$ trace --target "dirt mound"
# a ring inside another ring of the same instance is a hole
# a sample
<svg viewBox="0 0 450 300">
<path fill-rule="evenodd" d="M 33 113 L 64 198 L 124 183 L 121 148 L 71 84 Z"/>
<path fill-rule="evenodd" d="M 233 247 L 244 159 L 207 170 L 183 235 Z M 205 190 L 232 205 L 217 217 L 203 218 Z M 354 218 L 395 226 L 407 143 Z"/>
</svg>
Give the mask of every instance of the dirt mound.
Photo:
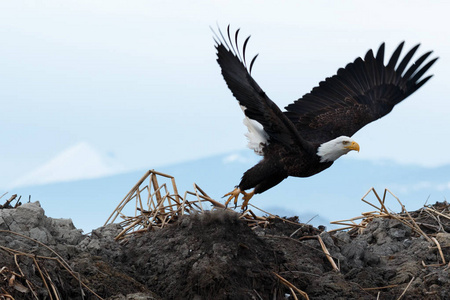
<svg viewBox="0 0 450 300">
<path fill-rule="evenodd" d="M 72 225 L 70 220 L 47 218 L 38 203 L 28 203 L 18 207 L 0 210 L 0 299 L 219 299 L 300 299 L 307 296 L 312 299 L 450 299 L 449 269 L 444 259 L 450 259 L 449 206 L 446 202 L 429 207 L 447 217 L 438 218 L 425 208 L 410 214 L 427 236 L 420 235 L 401 219 L 386 218 L 373 218 L 364 229 L 333 233 L 323 232 L 309 225 L 295 224 L 295 218 L 288 221 L 273 219 L 267 227 L 250 227 L 234 213 L 222 210 L 182 216 L 177 222 L 160 229 L 136 234 L 117 242 L 114 238 L 124 229 L 115 223 L 95 230 L 89 235 L 84 235 Z"/>
<path fill-rule="evenodd" d="M 221 212 L 214 212 L 195 215 L 191 217 L 183 217 L 179 223 L 164 230 L 131 239 L 122 252 L 121 261 L 130 262 L 126 271 L 133 273 L 138 281 L 145 281 L 152 290 L 168 299 L 182 299 L 200 297 L 206 299 L 225 299 L 250 298 L 250 295 L 255 295 L 254 289 L 263 294 L 269 294 L 275 287 L 276 283 L 269 271 L 282 262 L 282 255 L 273 249 L 268 250 L 267 245 L 252 232 L 245 223 L 240 221 L 237 213 Z"/>
</svg>

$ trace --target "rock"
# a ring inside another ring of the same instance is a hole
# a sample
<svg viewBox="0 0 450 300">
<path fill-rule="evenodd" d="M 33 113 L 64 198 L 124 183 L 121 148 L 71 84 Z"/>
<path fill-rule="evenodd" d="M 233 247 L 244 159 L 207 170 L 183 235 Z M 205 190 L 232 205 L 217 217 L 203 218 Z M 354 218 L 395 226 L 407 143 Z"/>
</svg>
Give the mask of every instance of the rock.
<svg viewBox="0 0 450 300">
<path fill-rule="evenodd" d="M 438 242 L 439 242 L 441 247 L 450 247 L 450 233 L 445 233 L 439 232 L 441 233 L 437 233 L 436 238 Z"/>
<path fill-rule="evenodd" d="M 77 230 L 70 219 L 56 219 L 48 218 L 44 215 L 44 211 L 41 207 L 39 202 L 33 202 L 31 203 L 26 203 L 15 209 L 4 209 L 0 210 L 0 229 L 7 230 L 22 234 L 47 245 L 56 245 L 58 241 L 62 241 L 66 244 L 74 245 L 78 244 L 82 237 L 82 230 Z"/>
<path fill-rule="evenodd" d="M 49 225 L 48 225 L 51 229 L 51 234 L 58 240 L 63 240 L 67 243 L 71 245 L 76 245 L 80 242 L 83 237 L 82 230 L 80 229 L 76 229 L 71 219 L 60 219 L 48 218 Z"/>
<path fill-rule="evenodd" d="M 450 299 L 450 279 L 446 266 L 438 266 L 442 259 L 435 246 L 421 236 L 417 236 L 409 227 L 394 219 L 379 218 L 371 221 L 361 234 L 342 232 L 330 233 L 321 231 L 308 225 L 294 224 L 277 219 L 264 228 L 251 229 L 234 213 L 221 210 L 181 217 L 178 222 L 157 230 L 129 237 L 119 243 L 114 239 L 123 229 L 119 224 L 112 224 L 93 230 L 91 234 L 85 235 L 75 227 L 70 219 L 47 218 L 39 202 L 25 204 L 15 209 L 0 209 L 0 220 L 0 288 L 5 295 L 9 294 L 16 299 L 49 299 L 49 294 L 56 290 L 60 299 L 97 299 L 96 295 L 110 300 L 188 299 L 285 299 L 286 295 L 294 296 L 275 274 L 284 278 L 296 287 L 306 292 L 311 299 L 397 299 L 411 281 L 403 299 Z M 450 233 L 440 232 L 435 235 L 442 248 L 446 261 L 450 260 Z M 317 235 L 321 237 L 336 264 L 340 267 L 340 272 L 336 272 L 318 242 Z M 46 273 L 47 282 L 52 284 L 51 290 L 45 287 L 40 272 Z M 440 219 L 444 228 L 450 228 L 450 220 Z M 36 297 L 29 290 L 26 280 L 31 281 Z M 86 286 L 81 288 L 79 277 Z M 375 289 L 392 285 L 391 288 Z"/>
</svg>

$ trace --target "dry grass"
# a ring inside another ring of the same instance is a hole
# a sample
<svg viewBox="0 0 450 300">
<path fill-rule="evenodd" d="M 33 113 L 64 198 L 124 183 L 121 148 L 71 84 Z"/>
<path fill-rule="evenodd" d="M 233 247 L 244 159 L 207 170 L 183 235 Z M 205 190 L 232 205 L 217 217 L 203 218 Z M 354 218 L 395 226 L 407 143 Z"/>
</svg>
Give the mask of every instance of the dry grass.
<svg viewBox="0 0 450 300">
<path fill-rule="evenodd" d="M 376 218 L 388 218 L 397 220 L 409 228 L 418 235 L 423 237 L 432 244 L 435 244 L 442 262 L 437 264 L 427 265 L 422 261 L 422 265 L 425 267 L 436 267 L 443 266 L 447 264 L 440 244 L 434 236 L 439 232 L 445 232 L 442 219 L 450 220 L 450 206 L 445 202 L 441 211 L 437 211 L 436 207 L 426 206 L 414 213 L 414 217 L 408 212 L 403 204 L 389 189 L 385 189 L 382 198 L 381 198 L 373 187 L 360 199 L 364 202 L 377 210 L 364 213 L 360 216 L 344 220 L 330 222 L 331 224 L 342 225 L 342 228 L 331 230 L 329 232 L 349 229 L 349 232 L 359 234 L 364 230 L 370 222 Z M 401 207 L 401 213 L 396 213 L 387 208 L 387 196 L 392 196 Z M 374 195 L 378 203 L 374 204 L 366 199 L 370 194 Z M 422 222 L 423 219 L 434 220 L 435 224 L 431 224 Z M 431 229 L 431 233 L 425 233 L 422 228 L 426 228 Z M 356 223 L 357 219 L 361 222 Z"/>
<path fill-rule="evenodd" d="M 114 239 L 120 240 L 134 234 L 151 230 L 157 230 L 176 221 L 183 215 L 203 213 L 205 210 L 218 209 L 234 211 L 208 196 L 197 184 L 193 183 L 193 192 L 187 190 L 182 197 L 178 192 L 174 177 L 150 169 L 132 188 L 122 200 L 104 224 L 114 223 L 118 220 L 123 229 Z M 440 210 L 435 207 L 425 206 L 418 214 L 414 211 L 414 217 L 407 211 L 401 201 L 390 190 L 384 189 L 383 198 L 379 196 L 375 189 L 371 188 L 361 199 L 365 203 L 375 209 L 353 218 L 331 222 L 345 227 L 329 231 L 346 230 L 358 235 L 374 218 L 388 218 L 397 220 L 428 241 L 436 246 L 441 262 L 431 265 L 426 265 L 422 261 L 423 267 L 431 267 L 446 266 L 450 270 L 450 265 L 445 258 L 440 244 L 433 234 L 425 233 L 422 228 L 433 228 L 435 232 L 443 231 L 443 220 L 450 221 L 450 205 Z M 50 299 L 60 299 L 56 286 L 43 265 L 43 260 L 51 260 L 56 262 L 80 283 L 80 288 L 88 290 L 99 299 L 102 299 L 82 282 L 79 277 L 60 256 L 46 245 L 14 232 L 0 230 L 0 232 L 17 235 L 31 240 L 48 249 L 53 253 L 52 257 L 42 256 L 23 252 L 1 246 L 0 249 L 14 256 L 18 272 L 13 271 L 6 267 L 0 268 L 0 279 L 8 283 L 8 286 L 23 293 L 31 293 L 37 300 L 36 287 L 26 277 L 22 271 L 19 263 L 21 255 L 32 259 L 34 268 L 39 275 Z M 304 225 L 284 219 L 269 213 L 249 203 L 249 208 L 241 213 L 239 218 L 245 221 L 251 229 L 268 227 L 277 219 L 300 226 Z M 295 239 L 298 243 L 303 239 L 313 238 L 318 240 L 321 248 L 335 271 L 339 273 L 339 269 L 319 235 Z M 309 299 L 307 294 L 296 287 L 278 274 L 274 274 L 290 291 L 292 296 L 296 299 L 298 294 L 305 299 Z M 14 208 L 21 204 L 14 194 L 0 208 Z M 401 213 L 396 213 L 389 209 L 387 204 L 388 198 L 395 199 L 395 204 L 400 205 Z M 15 299 L 3 288 L 0 292 L 0 299 Z M 423 216 L 433 220 L 436 224 L 425 223 L 421 221 Z M 393 288 L 397 284 L 383 287 L 367 288 L 365 290 Z M 411 280 L 398 299 L 402 298 L 411 284 Z M 366 200 L 370 196 L 375 196 L 375 201 Z M 266 214 L 266 216 L 257 216 L 256 211 Z M 11 205 L 13 200 L 17 201 L 16 205 Z M 294 239 L 290 237 L 279 237 Z"/>
<path fill-rule="evenodd" d="M 183 197 L 179 194 L 174 177 L 154 170 L 149 170 L 132 188 L 123 199 L 116 208 L 104 224 L 114 223 L 118 218 L 122 220 L 118 223 L 124 228 L 116 237 L 115 240 L 120 240 L 134 234 L 146 231 L 160 229 L 167 225 L 176 221 L 182 216 L 194 213 L 203 213 L 206 209 L 206 205 L 212 205 L 212 210 L 217 209 L 234 211 L 208 196 L 197 184 L 193 183 L 194 192 L 186 191 Z M 299 223 L 288 220 L 272 214 L 249 203 L 249 208 L 240 213 L 239 218 L 246 222 L 251 229 L 255 229 L 260 227 L 265 228 L 269 226 L 277 219 L 281 220 L 284 222 L 294 224 L 300 227 L 304 225 Z M 297 299 L 296 293 L 300 294 L 304 299 L 309 299 L 307 294 L 296 287 L 275 272 L 274 274 L 291 292 L 294 298 Z M 339 272 L 339 269 L 319 235 L 311 237 L 318 240 L 322 249 L 335 271 Z M 263 212 L 267 216 L 258 216 L 255 211 Z M 127 216 L 126 210 L 133 213 Z"/>
<path fill-rule="evenodd" d="M 16 267 L 19 273 L 15 272 L 4 266 L 0 269 L 0 278 L 4 281 L 8 283 L 8 286 L 22 293 L 31 293 L 35 299 L 39 300 L 37 292 L 38 286 L 29 279 L 22 270 L 21 265 L 21 257 L 31 258 L 33 267 L 39 275 L 42 285 L 47 290 L 49 299 L 56 300 L 62 299 L 54 281 L 45 267 L 43 261 L 54 261 L 58 263 L 60 267 L 68 272 L 80 285 L 80 291 L 82 295 L 85 295 L 83 288 L 89 291 L 98 299 L 103 299 L 98 295 L 84 283 L 81 280 L 79 274 L 72 270 L 69 264 L 56 252 L 48 246 L 36 240 L 21 234 L 7 230 L 0 230 L 0 234 L 11 234 L 31 241 L 35 243 L 39 246 L 45 248 L 51 252 L 54 256 L 44 256 L 17 250 L 0 245 L 0 249 L 13 256 Z M 7 291 L 2 288 L 1 299 L 15 299 Z"/>
<path fill-rule="evenodd" d="M 179 195 L 174 177 L 150 169 L 132 188 L 122 200 L 104 224 L 114 223 L 118 220 L 123 229 L 114 239 L 119 240 L 123 239 L 130 235 L 150 230 L 156 230 L 176 221 L 183 215 L 203 213 L 207 209 L 211 210 L 218 209 L 234 211 L 208 196 L 197 184 L 193 184 L 194 192 L 186 191 L 183 196 Z M 93 291 L 80 280 L 79 274 L 75 273 L 64 259 L 48 246 L 40 242 L 13 231 L 0 230 L 1 234 L 12 234 L 28 239 L 49 250 L 54 255 L 44 256 L 9 248 L 4 246 L 0 246 L 1 250 L 14 257 L 16 272 L 5 266 L 0 269 L 0 279 L 8 283 L 9 287 L 22 293 L 31 293 L 32 297 L 38 300 L 37 287 L 24 273 L 21 268 L 20 257 L 26 257 L 32 260 L 33 267 L 39 275 L 42 285 L 46 289 L 50 299 L 62 299 L 53 280 L 44 266 L 46 260 L 55 261 L 60 267 L 68 272 L 79 282 L 82 295 L 86 295 L 82 289 L 89 291 L 99 299 L 103 299 Z M 249 204 L 250 208 L 240 213 L 239 218 L 246 222 L 250 228 L 255 229 L 259 227 L 265 228 L 277 219 L 300 226 L 301 224 L 278 217 Z M 19 196 L 13 194 L 0 208 L 16 208 L 21 205 Z M 307 295 L 280 276 L 275 274 L 290 290 L 296 299 L 295 293 L 299 293 L 303 297 L 308 299 Z M 0 291 L 0 299 L 15 299 L 3 287 Z M 259 216 L 254 211 L 264 212 L 267 216 Z M 15 205 L 11 204 L 16 199 Z"/>
<path fill-rule="evenodd" d="M 185 192 L 183 198 L 178 194 L 178 190 L 173 176 L 161 173 L 154 170 L 149 170 L 144 175 L 133 187 L 123 199 L 105 223 L 106 224 L 115 222 L 119 216 L 122 220 L 119 224 L 124 228 L 114 239 L 118 240 L 122 239 L 130 235 L 146 231 L 159 229 L 177 220 L 183 215 L 189 214 L 193 212 L 198 213 L 204 212 L 205 201 L 208 205 L 213 205 L 212 209 L 233 210 L 224 206 L 223 204 L 210 198 L 198 185 L 194 183 L 194 192 Z M 265 228 L 278 219 L 301 227 L 303 224 L 291 221 L 269 213 L 249 203 L 249 207 L 266 214 L 266 216 L 258 216 L 253 210 L 249 208 L 240 213 L 239 218 L 247 223 L 251 229 L 255 229 L 259 227 Z M 339 269 L 319 235 L 308 238 L 313 238 L 317 239 L 324 253 L 330 262 L 334 270 L 339 272 Z M 132 209 L 133 215 L 126 215 L 125 211 L 130 205 Z M 190 196 L 196 196 L 192 199 L 189 199 Z M 169 182 L 162 183 L 164 180 Z M 169 184 L 172 189 L 169 189 Z"/>
<path fill-rule="evenodd" d="M 330 222 L 331 224 L 342 225 L 346 227 L 332 230 L 330 232 L 347 229 L 351 229 L 360 232 L 375 218 L 388 218 L 395 219 L 412 229 L 413 231 L 422 236 L 430 242 L 433 240 L 426 234 L 422 230 L 415 220 L 405 208 L 401 201 L 388 189 L 384 189 L 383 198 L 381 198 L 373 187 L 361 198 L 362 201 L 378 210 L 372 211 L 362 213 L 362 216 L 352 218 L 344 220 L 334 221 Z M 396 199 L 401 208 L 401 213 L 396 213 L 388 209 L 386 205 L 386 201 L 388 195 L 389 195 Z M 367 196 L 371 193 L 375 196 L 378 203 L 374 204 L 366 200 Z M 357 220 L 361 220 L 359 224 L 356 223 Z"/>
<path fill-rule="evenodd" d="M 131 189 L 119 204 L 104 224 L 113 223 L 119 218 L 119 223 L 124 229 L 116 237 L 116 241 L 136 233 L 163 228 L 166 225 L 177 221 L 181 216 L 193 213 L 202 213 L 207 209 L 218 209 L 234 211 L 208 196 L 197 184 L 193 184 L 194 192 L 186 191 L 182 197 L 179 193 L 174 177 L 154 170 L 149 170 L 144 175 Z M 258 216 L 251 208 L 241 212 L 239 218 L 247 222 L 250 228 L 254 229 L 258 227 L 266 227 L 276 219 L 278 219 L 301 226 L 301 224 L 290 221 L 271 214 L 262 210 L 250 204 L 248 206 L 267 214 L 267 216 Z"/>
<path fill-rule="evenodd" d="M 204 202 L 207 202 L 215 207 L 225 208 L 222 204 L 212 199 L 199 187 L 194 182 L 194 192 L 186 191 L 183 198 L 179 193 L 173 176 L 161 173 L 154 170 L 149 170 L 144 175 L 127 194 L 112 213 L 105 223 L 106 224 L 115 222 L 118 217 L 122 220 L 118 223 L 125 229 L 116 237 L 116 240 L 122 239 L 128 235 L 144 231 L 158 229 L 177 220 L 182 216 L 186 214 L 195 213 L 204 211 Z"/>
<path fill-rule="evenodd" d="M 290 282 L 278 274 L 274 272 L 272 273 L 287 287 L 288 287 L 291 293 L 291 294 L 295 300 L 298 300 L 298 297 L 296 296 L 296 292 L 300 294 L 304 299 L 309 300 L 309 297 L 307 293 L 301 290 L 296 287 Z"/>
</svg>

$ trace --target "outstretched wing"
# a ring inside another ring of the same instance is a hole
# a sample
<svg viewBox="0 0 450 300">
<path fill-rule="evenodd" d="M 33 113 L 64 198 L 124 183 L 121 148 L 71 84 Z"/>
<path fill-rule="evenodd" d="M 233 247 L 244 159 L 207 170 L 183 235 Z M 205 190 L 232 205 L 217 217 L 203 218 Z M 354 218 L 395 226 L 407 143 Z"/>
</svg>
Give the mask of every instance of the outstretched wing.
<svg viewBox="0 0 450 300">
<path fill-rule="evenodd" d="M 233 44 L 230 34 L 230 25 L 227 28 L 227 38 L 225 38 L 219 28 L 219 35 L 215 34 L 216 36 L 217 61 L 222 69 L 222 74 L 229 88 L 241 106 L 245 107 L 244 113 L 247 117 L 260 123 L 269 137 L 269 141 L 281 143 L 287 146 L 291 146 L 295 144 L 300 145 L 307 151 L 313 151 L 312 146 L 299 136 L 298 132 L 294 125 L 279 108 L 264 92 L 250 75 L 256 56 L 252 60 L 248 70 L 245 54 L 248 41 L 250 37 L 246 39 L 243 45 L 242 56 L 239 50 L 238 41 L 239 28 L 234 35 L 235 40 Z"/>
<path fill-rule="evenodd" d="M 351 136 L 367 124 L 384 116 L 390 112 L 394 106 L 413 93 L 429 80 L 433 75 L 421 79 L 428 69 L 433 65 L 437 58 L 430 61 L 423 66 L 422 65 L 432 52 L 428 52 L 419 57 L 406 71 L 406 68 L 419 45 L 412 48 L 397 65 L 404 43 L 402 42 L 394 52 L 387 65 L 383 63 L 385 47 L 384 42 L 379 48 L 375 58 L 372 50 L 368 51 L 364 59 L 358 58 L 344 68 L 339 69 L 337 74 L 323 81 L 309 93 L 287 106 L 285 114 L 295 125 L 302 137 L 311 142 L 322 143 L 343 135 Z"/>
</svg>

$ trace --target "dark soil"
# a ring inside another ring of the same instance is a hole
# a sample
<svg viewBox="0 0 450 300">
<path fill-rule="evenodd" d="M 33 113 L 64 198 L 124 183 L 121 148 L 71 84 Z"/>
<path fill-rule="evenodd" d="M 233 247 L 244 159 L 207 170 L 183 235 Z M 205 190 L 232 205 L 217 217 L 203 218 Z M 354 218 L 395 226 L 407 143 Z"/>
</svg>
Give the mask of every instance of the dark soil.
<svg viewBox="0 0 450 300">
<path fill-rule="evenodd" d="M 396 299 L 450 299 L 450 287 L 449 268 L 443 264 L 436 246 L 395 219 L 379 218 L 374 220 L 361 232 L 339 232 L 331 234 L 310 226 L 275 220 L 266 228 L 251 229 L 233 213 L 221 210 L 181 217 L 179 221 L 158 230 L 137 234 L 119 242 L 113 240 L 122 228 L 115 224 L 100 228 L 85 236 L 69 221 L 47 218 L 38 203 L 28 203 L 20 207 L 0 210 L 0 299 L 62 299 L 173 299 L 294 299 L 292 290 L 277 278 L 276 273 L 307 294 L 312 299 Z M 445 218 L 438 219 L 421 211 L 410 212 L 425 232 L 438 240 L 445 258 L 450 260 L 450 220 Z M 318 243 L 319 234 L 340 269 L 335 271 Z M 448 203 L 437 203 L 433 208 L 448 214 Z M 11 233 L 11 230 L 35 239 L 31 240 Z M 43 244 L 58 252 L 61 258 L 47 248 Z M 81 287 L 79 279 L 86 285 Z M 298 292 L 298 300 L 303 298 Z"/>
</svg>

